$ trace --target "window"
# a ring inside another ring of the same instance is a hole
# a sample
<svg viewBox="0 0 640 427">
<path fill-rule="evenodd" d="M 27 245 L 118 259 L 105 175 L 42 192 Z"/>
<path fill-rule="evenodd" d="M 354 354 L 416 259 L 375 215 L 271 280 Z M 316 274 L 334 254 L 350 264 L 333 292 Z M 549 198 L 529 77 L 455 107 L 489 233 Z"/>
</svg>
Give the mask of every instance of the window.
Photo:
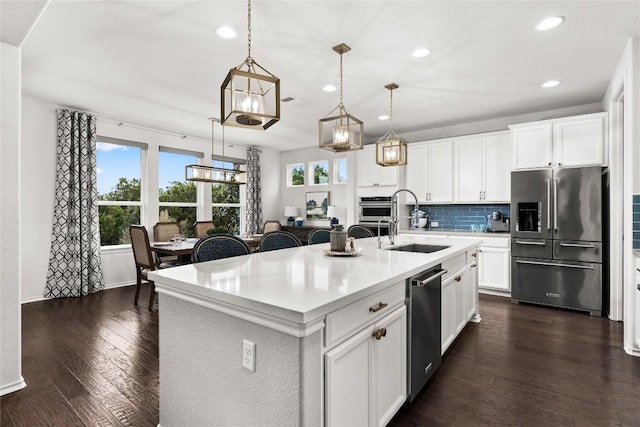
<svg viewBox="0 0 640 427">
<path fill-rule="evenodd" d="M 141 196 L 142 154 L 146 146 L 110 138 L 98 137 L 96 147 L 99 223 L 102 246 L 130 244 L 129 225 L 141 223 L 141 209 L 143 202 Z"/>
<path fill-rule="evenodd" d="M 177 222 L 183 235 L 189 237 L 193 237 L 193 224 L 196 220 L 197 206 L 197 190 L 195 182 L 185 181 L 185 166 L 198 163 L 196 154 L 181 152 L 161 147 L 158 160 L 159 180 L 159 222 Z"/>
<path fill-rule="evenodd" d="M 229 184 L 212 184 L 212 220 L 215 226 L 217 232 L 233 234 L 240 234 L 242 206 L 240 202 L 241 198 L 240 194 L 241 186 Z M 227 169 L 243 170 L 240 163 L 236 163 L 227 161 L 213 160 L 213 167 L 223 167 Z"/>
<path fill-rule="evenodd" d="M 347 183 L 347 158 L 339 158 L 334 160 L 334 184 L 343 184 Z"/>
<path fill-rule="evenodd" d="M 317 161 L 309 162 L 310 180 L 310 185 L 328 185 L 329 181 L 329 162 L 325 160 Z"/>
<path fill-rule="evenodd" d="M 305 181 L 304 180 L 304 175 L 305 171 L 304 164 L 300 163 L 301 164 L 291 164 L 287 165 L 287 187 L 304 186 Z"/>
</svg>

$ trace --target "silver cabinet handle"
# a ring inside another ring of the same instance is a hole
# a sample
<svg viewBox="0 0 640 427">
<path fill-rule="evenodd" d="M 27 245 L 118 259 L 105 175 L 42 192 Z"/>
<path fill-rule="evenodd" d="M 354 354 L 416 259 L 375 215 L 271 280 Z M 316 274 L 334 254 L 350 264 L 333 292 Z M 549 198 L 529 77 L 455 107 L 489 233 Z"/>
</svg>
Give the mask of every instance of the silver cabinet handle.
<svg viewBox="0 0 640 427">
<path fill-rule="evenodd" d="M 424 280 L 417 281 L 416 283 L 418 287 L 423 287 L 430 282 L 448 273 L 448 270 L 444 269 L 445 270 L 442 270 L 436 274 Z"/>
<path fill-rule="evenodd" d="M 553 191 L 554 195 L 554 220 L 553 222 L 555 231 L 558 231 L 557 216 L 558 210 L 557 203 L 558 199 L 557 188 L 558 180 L 554 178 L 554 187 Z"/>
<path fill-rule="evenodd" d="M 514 242 L 517 244 L 524 245 L 529 245 L 542 246 L 546 246 L 546 243 L 544 242 L 535 242 L 519 241 Z"/>
<path fill-rule="evenodd" d="M 516 263 L 521 264 L 541 265 L 546 266 L 564 267 L 569 268 L 588 269 L 592 270 L 595 268 L 591 266 L 573 265 L 566 264 L 552 263 L 547 263 L 541 262 L 527 261 L 517 260 Z"/>
<path fill-rule="evenodd" d="M 547 180 L 547 203 L 548 201 L 547 210 L 547 230 L 551 230 L 551 179 Z"/>
<path fill-rule="evenodd" d="M 582 244 L 563 243 L 562 243 L 560 243 L 560 246 L 565 247 L 585 248 L 589 248 L 592 249 L 596 247 L 594 245 Z"/>
</svg>

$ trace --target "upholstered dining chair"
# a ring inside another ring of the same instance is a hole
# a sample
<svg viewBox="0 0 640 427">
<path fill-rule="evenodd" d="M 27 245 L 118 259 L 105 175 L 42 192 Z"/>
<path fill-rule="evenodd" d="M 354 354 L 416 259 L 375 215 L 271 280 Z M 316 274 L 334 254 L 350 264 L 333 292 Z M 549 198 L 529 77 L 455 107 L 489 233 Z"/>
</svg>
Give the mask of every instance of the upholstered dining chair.
<svg viewBox="0 0 640 427">
<path fill-rule="evenodd" d="M 308 237 L 308 241 L 309 245 L 324 243 L 330 242 L 330 231 L 323 229 L 315 229 L 310 232 Z"/>
<path fill-rule="evenodd" d="M 202 238 L 195 243 L 192 255 L 192 262 L 195 263 L 238 256 L 251 254 L 251 248 L 241 239 L 233 235 L 227 234 L 212 234 Z"/>
<path fill-rule="evenodd" d="M 259 251 L 262 252 L 302 246 L 301 241 L 292 233 L 285 231 L 272 231 L 263 235 L 260 241 L 259 247 Z"/>
<path fill-rule="evenodd" d="M 263 233 L 265 234 L 274 231 L 280 231 L 281 229 L 281 225 L 279 221 L 273 220 L 266 220 L 263 226 Z"/>
<path fill-rule="evenodd" d="M 173 238 L 175 234 L 180 234 L 180 230 L 179 226 L 177 222 L 158 222 L 153 226 L 154 240 L 156 242 L 164 242 L 168 241 Z"/>
<path fill-rule="evenodd" d="M 134 300 L 134 305 L 138 304 L 139 295 L 142 283 L 144 281 L 150 284 L 149 311 L 152 311 L 155 295 L 155 283 L 148 279 L 147 273 L 156 269 L 172 267 L 176 264 L 164 263 L 160 263 L 154 259 L 151 249 L 148 234 L 146 228 L 141 225 L 130 225 L 129 230 L 136 269 L 136 290 Z"/>
<path fill-rule="evenodd" d="M 347 231 L 348 237 L 352 237 L 356 239 L 372 237 L 375 237 L 375 235 L 370 229 L 360 225 L 355 224 L 350 226 Z"/>
<path fill-rule="evenodd" d="M 210 229 L 215 227 L 213 222 L 211 221 L 196 221 L 193 225 L 194 236 L 197 238 L 201 238 L 207 236 L 207 231 Z"/>
</svg>

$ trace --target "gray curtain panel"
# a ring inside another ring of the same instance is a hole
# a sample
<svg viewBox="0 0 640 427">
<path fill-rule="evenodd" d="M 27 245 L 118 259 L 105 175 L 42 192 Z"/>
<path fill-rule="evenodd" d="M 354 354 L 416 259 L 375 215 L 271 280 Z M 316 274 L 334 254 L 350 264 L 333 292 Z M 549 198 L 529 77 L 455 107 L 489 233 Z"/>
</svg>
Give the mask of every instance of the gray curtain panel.
<svg viewBox="0 0 640 427">
<path fill-rule="evenodd" d="M 253 234 L 259 233 L 262 227 L 262 208 L 261 185 L 260 156 L 260 150 L 256 147 L 250 147 L 247 152 L 247 175 L 246 198 L 246 232 Z"/>
<path fill-rule="evenodd" d="M 56 192 L 48 271 L 44 296 L 49 298 L 78 297 L 102 290 L 104 286 L 100 254 L 99 216 L 97 202 L 96 144 L 96 121 L 95 117 L 85 113 L 67 110 L 58 110 L 56 177 Z"/>
</svg>

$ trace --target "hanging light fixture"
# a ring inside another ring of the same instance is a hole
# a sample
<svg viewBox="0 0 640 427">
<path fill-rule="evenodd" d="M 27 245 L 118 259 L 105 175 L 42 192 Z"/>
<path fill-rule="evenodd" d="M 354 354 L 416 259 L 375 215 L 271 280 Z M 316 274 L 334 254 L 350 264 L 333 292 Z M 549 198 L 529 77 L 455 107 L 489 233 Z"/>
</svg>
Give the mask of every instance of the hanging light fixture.
<svg viewBox="0 0 640 427">
<path fill-rule="evenodd" d="M 363 148 L 363 122 L 350 114 L 345 108 L 343 104 L 343 76 L 342 55 L 350 51 L 350 47 L 343 43 L 333 47 L 333 50 L 340 55 L 340 104 L 323 118 L 319 120 L 319 147 L 336 152 L 359 150 Z"/>
<path fill-rule="evenodd" d="M 232 169 L 228 168 L 193 164 L 185 166 L 185 178 L 187 181 L 206 182 L 214 183 L 233 184 L 239 185 L 246 184 L 247 177 L 245 172 L 238 169 Z M 215 118 L 210 118 L 212 125 L 212 135 L 211 139 L 212 145 L 212 164 L 215 160 L 214 151 L 214 130 L 215 122 L 219 122 L 219 120 Z M 224 128 L 223 126 L 222 151 L 222 159 L 224 162 Z"/>
<path fill-rule="evenodd" d="M 280 118 L 280 79 L 255 62 L 251 55 L 251 1 L 248 0 L 248 54 L 244 62 L 229 71 L 221 87 L 221 125 L 226 126 L 232 126 L 264 130 L 276 123 Z"/>
<path fill-rule="evenodd" d="M 389 131 L 382 136 L 376 143 L 376 164 L 383 166 L 401 166 L 407 164 L 407 145 L 406 141 L 395 133 L 392 128 L 393 110 L 393 106 L 392 102 L 393 98 L 393 90 L 399 87 L 396 83 L 390 83 L 384 87 L 390 91 L 390 104 L 389 127 Z"/>
</svg>

